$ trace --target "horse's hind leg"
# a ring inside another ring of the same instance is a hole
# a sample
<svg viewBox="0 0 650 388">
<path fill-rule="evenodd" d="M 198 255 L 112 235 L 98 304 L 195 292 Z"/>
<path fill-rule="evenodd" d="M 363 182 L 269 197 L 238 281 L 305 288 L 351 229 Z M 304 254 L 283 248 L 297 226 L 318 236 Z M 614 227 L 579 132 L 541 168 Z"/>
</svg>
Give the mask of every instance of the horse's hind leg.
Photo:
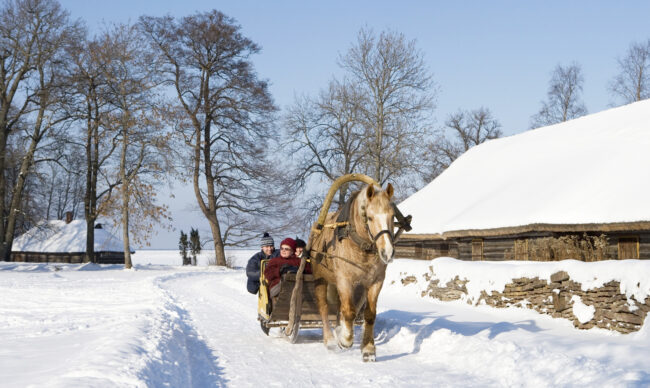
<svg viewBox="0 0 650 388">
<path fill-rule="evenodd" d="M 379 282 L 372 285 L 367 292 L 367 301 L 364 313 L 364 322 L 361 347 L 363 362 L 373 361 L 374 363 L 376 356 L 376 351 L 374 341 L 374 327 L 376 316 L 376 310 L 379 293 L 382 287 L 383 282 Z"/>
<path fill-rule="evenodd" d="M 315 295 L 318 308 L 322 320 L 323 326 L 323 339 L 325 346 L 329 348 L 333 348 L 337 345 L 329 323 L 329 311 L 327 299 L 327 284 L 324 279 L 318 279 L 315 284 Z"/>
</svg>

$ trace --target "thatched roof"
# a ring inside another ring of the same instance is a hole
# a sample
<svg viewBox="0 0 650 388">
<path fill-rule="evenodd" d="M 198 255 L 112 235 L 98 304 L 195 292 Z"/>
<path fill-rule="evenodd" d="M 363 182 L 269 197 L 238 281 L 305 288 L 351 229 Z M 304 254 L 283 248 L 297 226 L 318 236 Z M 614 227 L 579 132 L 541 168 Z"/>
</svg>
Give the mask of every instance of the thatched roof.
<svg viewBox="0 0 650 388">
<path fill-rule="evenodd" d="M 51 220 L 43 223 L 29 230 L 15 239 L 12 246 L 12 252 L 21 252 L 78 253 L 86 251 L 86 223 L 82 220 L 74 220 L 67 224 L 63 221 L 57 220 Z M 94 248 L 95 252 L 124 252 L 124 247 L 123 242 L 105 229 L 94 229 Z"/>
<path fill-rule="evenodd" d="M 647 230 L 650 223 L 650 168 L 650 99 L 601 112 L 559 124 L 527 131 L 517 135 L 489 141 L 471 149 L 460 157 L 441 175 L 399 205 L 403 213 L 413 215 L 412 230 L 410 234 L 448 237 L 506 235 L 539 231 L 564 232 Z"/>
</svg>

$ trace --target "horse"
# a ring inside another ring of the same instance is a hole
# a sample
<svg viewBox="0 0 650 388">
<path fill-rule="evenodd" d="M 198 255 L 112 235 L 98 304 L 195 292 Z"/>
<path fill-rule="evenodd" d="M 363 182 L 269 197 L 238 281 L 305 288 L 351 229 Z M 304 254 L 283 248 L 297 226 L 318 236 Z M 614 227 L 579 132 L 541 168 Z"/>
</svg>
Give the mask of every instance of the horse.
<svg viewBox="0 0 650 388">
<path fill-rule="evenodd" d="M 327 215 L 325 227 L 316 233 L 310 233 L 309 242 L 312 270 L 315 281 L 315 291 L 316 301 L 323 325 L 323 339 L 325 346 L 331 349 L 337 345 L 341 348 L 349 348 L 353 345 L 354 319 L 365 301 L 362 342 L 361 348 L 363 362 L 375 361 L 376 355 L 374 340 L 374 329 L 378 296 L 382 288 L 387 266 L 394 258 L 394 209 L 390 201 L 393 195 L 393 186 L 389 183 L 384 191 L 371 184 L 352 195 L 346 206 L 349 213 L 348 222 L 336 222 L 342 210 Z M 333 334 L 328 317 L 328 300 L 334 286 L 339 296 L 339 323 L 336 329 L 336 338 Z M 341 239 L 337 232 L 340 228 L 344 225 L 348 236 Z"/>
</svg>

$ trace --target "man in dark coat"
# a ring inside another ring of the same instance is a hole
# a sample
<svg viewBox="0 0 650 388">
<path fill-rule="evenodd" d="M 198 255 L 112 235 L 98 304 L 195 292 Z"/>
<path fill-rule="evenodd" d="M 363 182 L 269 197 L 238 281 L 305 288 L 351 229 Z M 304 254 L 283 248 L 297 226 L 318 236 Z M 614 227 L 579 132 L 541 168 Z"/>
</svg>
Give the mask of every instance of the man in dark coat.
<svg viewBox="0 0 650 388">
<path fill-rule="evenodd" d="M 260 270 L 261 260 L 270 259 L 279 255 L 279 252 L 275 250 L 273 238 L 266 231 L 261 239 L 261 251 L 252 256 L 249 260 L 246 267 L 247 283 L 247 289 L 251 294 L 255 294 L 258 292 L 260 284 Z"/>
</svg>

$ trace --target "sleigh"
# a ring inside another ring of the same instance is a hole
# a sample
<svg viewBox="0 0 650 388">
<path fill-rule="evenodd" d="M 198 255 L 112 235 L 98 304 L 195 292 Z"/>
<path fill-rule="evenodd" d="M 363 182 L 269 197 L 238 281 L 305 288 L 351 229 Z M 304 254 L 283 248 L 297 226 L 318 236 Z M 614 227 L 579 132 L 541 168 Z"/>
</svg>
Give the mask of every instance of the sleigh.
<svg viewBox="0 0 650 388">
<path fill-rule="evenodd" d="M 313 275 L 302 273 L 306 263 L 317 258 L 303 258 L 297 273 L 287 273 L 282 276 L 280 292 L 277 296 L 271 297 L 268 283 L 264 276 L 265 268 L 269 260 L 262 260 L 261 265 L 260 287 L 258 295 L 258 318 L 263 332 L 268 336 L 270 328 L 280 327 L 282 334 L 292 343 L 296 343 L 300 328 L 322 328 L 323 324 L 318 308 L 315 295 L 315 279 Z M 317 228 L 312 230 L 312 233 L 319 233 L 318 228 L 328 227 L 324 223 L 334 196 L 343 183 L 356 181 L 371 184 L 377 184 L 372 178 L 361 174 L 347 174 L 337 179 L 332 185 L 326 197 L 317 222 Z M 328 294 L 328 320 L 332 326 L 337 326 L 339 319 L 339 311 L 338 300 L 331 301 Z M 411 216 L 403 217 L 395 206 L 398 230 L 395 235 L 397 239 L 403 230 L 409 231 Z M 360 308 L 354 321 L 354 325 L 362 325 L 364 308 Z M 309 244 L 304 252 L 311 252 Z M 335 294 L 332 299 L 338 299 Z"/>
<path fill-rule="evenodd" d="M 286 273 L 282 277 L 279 295 L 271 297 L 267 281 L 264 277 L 264 272 L 268 260 L 262 260 L 261 267 L 260 289 L 258 296 L 258 317 L 263 332 L 268 336 L 270 328 L 277 327 L 282 328 L 282 333 L 291 343 L 295 343 L 300 328 L 323 328 L 314 293 L 314 277 L 310 274 Z M 336 323 L 338 310 L 337 306 L 331 306 L 329 313 L 330 322 Z M 294 312 L 291 308 L 294 290 L 300 293 L 301 304 L 299 309 L 296 305 L 297 301 L 294 301 Z M 357 319 L 360 325 L 362 320 Z"/>
</svg>

